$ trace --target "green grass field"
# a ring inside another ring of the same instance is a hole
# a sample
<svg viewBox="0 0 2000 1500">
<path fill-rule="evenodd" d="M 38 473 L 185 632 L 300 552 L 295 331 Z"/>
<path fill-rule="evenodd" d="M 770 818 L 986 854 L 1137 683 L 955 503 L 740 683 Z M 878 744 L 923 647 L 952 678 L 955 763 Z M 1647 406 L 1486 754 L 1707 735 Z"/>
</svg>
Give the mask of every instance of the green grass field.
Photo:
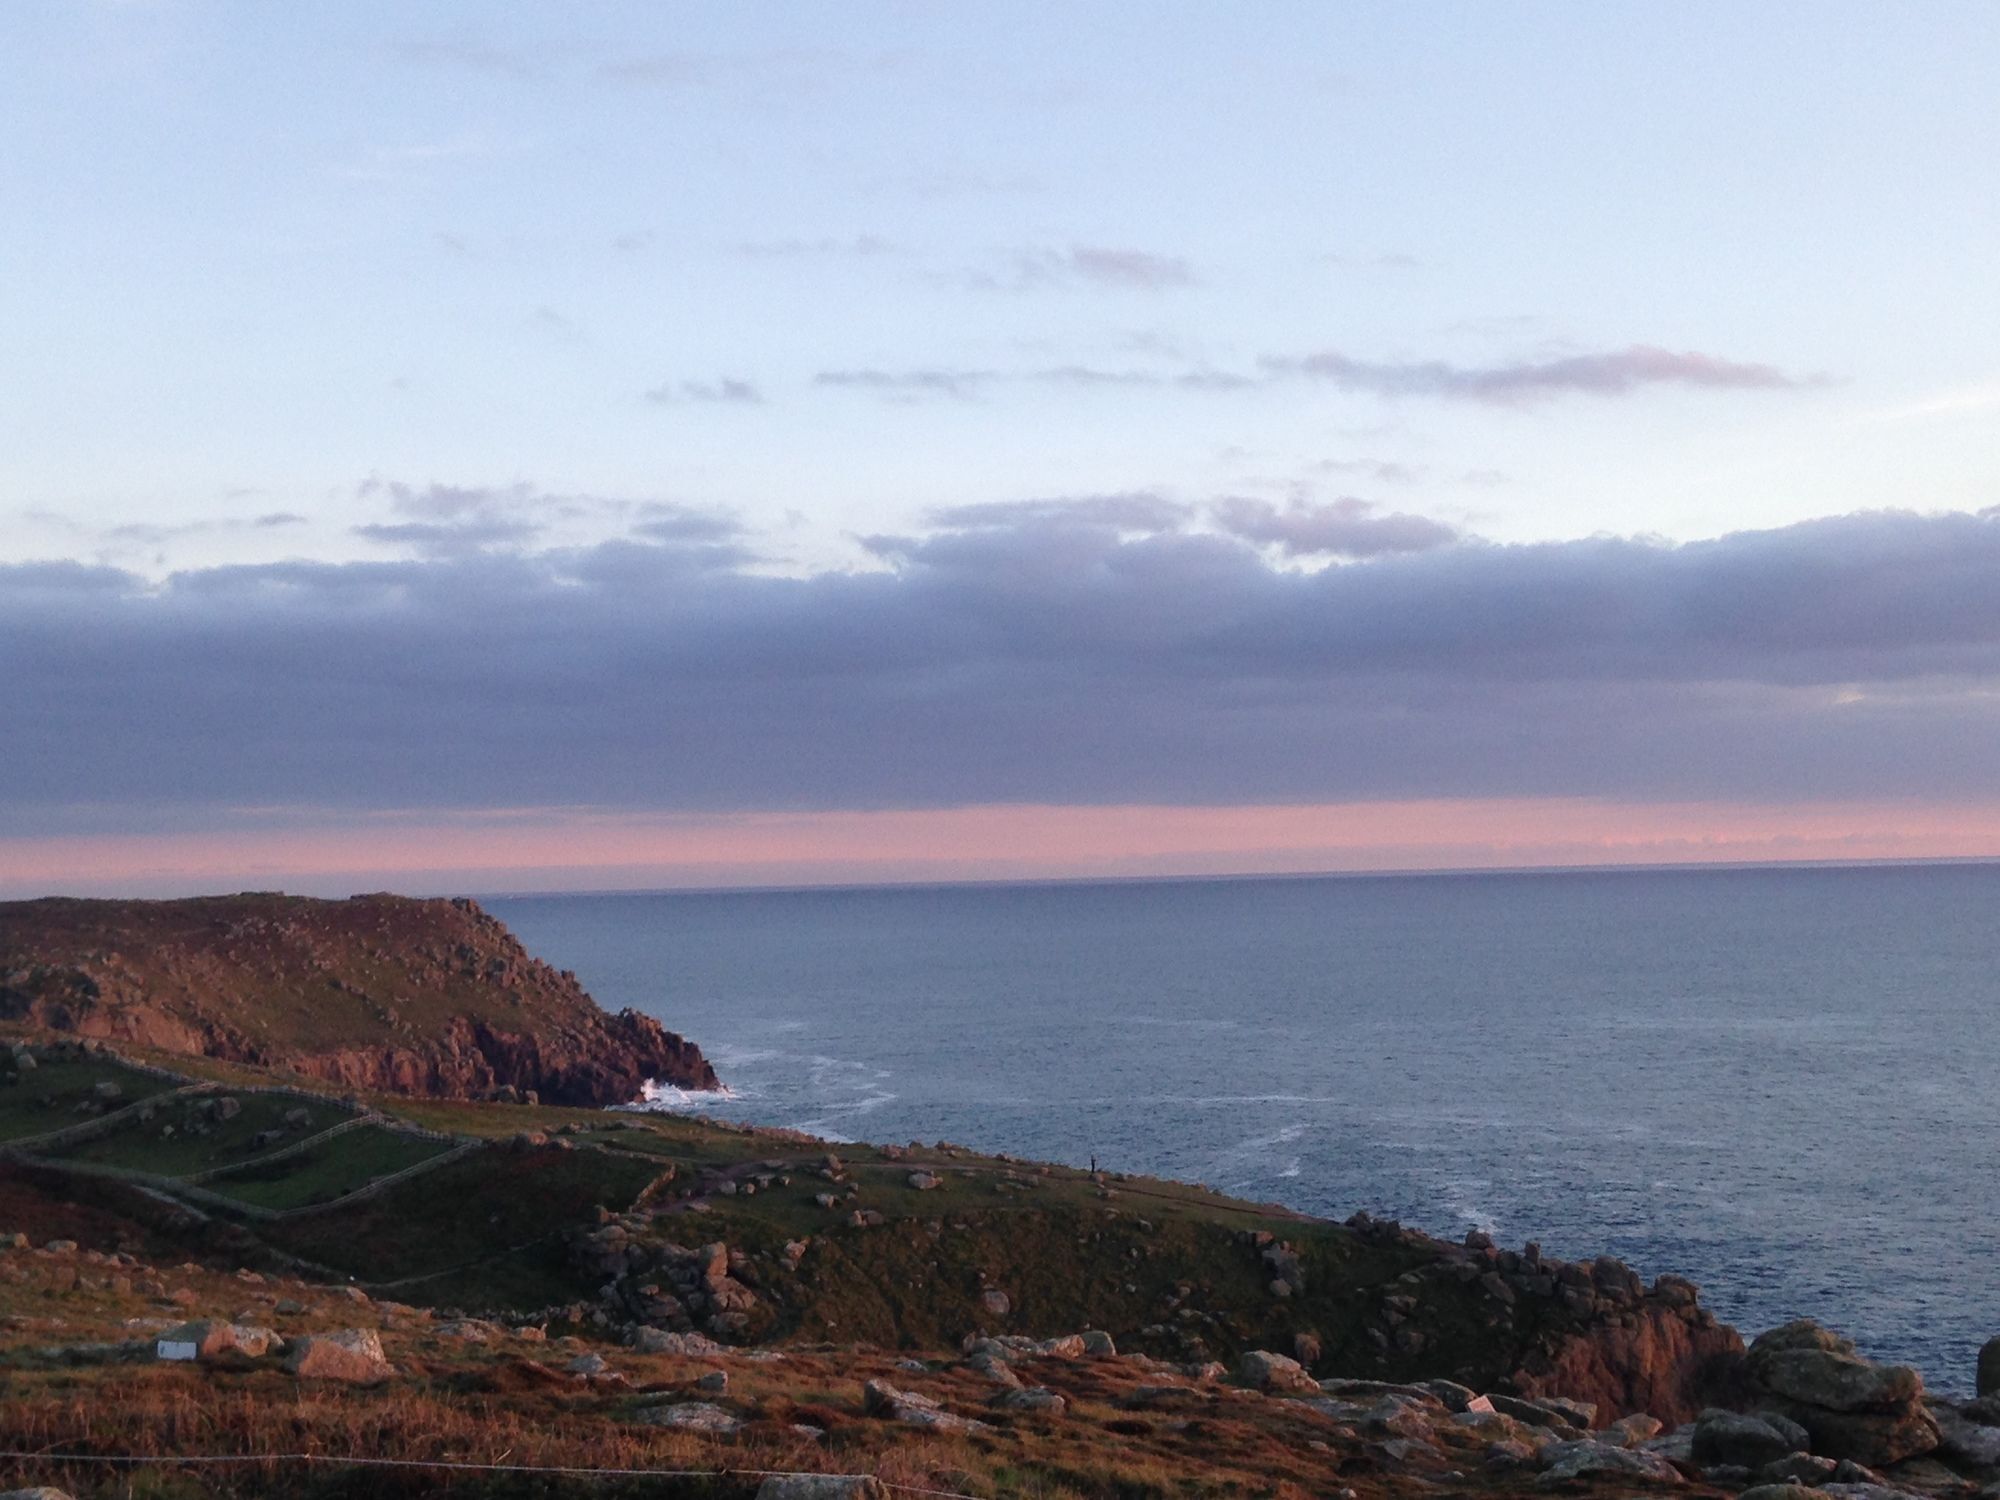
<svg viewBox="0 0 2000 1500">
<path fill-rule="evenodd" d="M 281 1160 L 242 1168 L 208 1180 L 204 1185 L 210 1191 L 256 1207 L 283 1210 L 332 1201 L 360 1189 L 376 1178 L 387 1176 L 452 1149 L 452 1143 L 429 1140 L 370 1124 L 347 1132 L 333 1140 Z"/>
<path fill-rule="evenodd" d="M 291 1145 L 350 1116 L 352 1112 L 331 1101 L 308 1103 L 288 1094 L 239 1092 L 226 1095 L 193 1095 L 163 1103 L 152 1121 L 126 1120 L 111 1134 L 50 1153 L 57 1159 L 127 1168 L 174 1178 L 211 1170 Z M 242 1109 L 233 1119 L 207 1125 L 205 1133 L 197 1133 L 207 1102 L 218 1097 L 236 1098 Z M 303 1107 L 311 1117 L 308 1125 L 287 1127 L 284 1116 Z M 285 1132 L 277 1141 L 260 1146 L 252 1144 L 259 1134 L 273 1130 Z"/>
<path fill-rule="evenodd" d="M 623 1211 L 661 1170 L 647 1161 L 592 1151 L 564 1151 L 550 1147 L 521 1153 L 498 1145 L 427 1172 L 356 1205 L 271 1225 L 266 1238 L 283 1250 L 376 1281 L 439 1272 L 458 1264 L 492 1257 L 514 1246 L 560 1234 L 566 1227 L 593 1220 L 597 1206 Z M 574 1290 L 564 1286 L 552 1295 L 567 1296 Z"/>
<path fill-rule="evenodd" d="M 118 1084 L 123 1096 L 107 1104 L 110 1110 L 167 1092 L 178 1086 L 173 1081 L 130 1069 L 110 1060 L 89 1060 L 47 1062 L 20 1075 L 14 1083 L 0 1083 L 0 1142 L 35 1136 L 82 1123 L 90 1117 L 74 1112 L 80 1102 L 93 1097 L 94 1086 L 105 1081 Z M 5 1059 L 0 1057 L 0 1070 L 5 1070 Z"/>
</svg>

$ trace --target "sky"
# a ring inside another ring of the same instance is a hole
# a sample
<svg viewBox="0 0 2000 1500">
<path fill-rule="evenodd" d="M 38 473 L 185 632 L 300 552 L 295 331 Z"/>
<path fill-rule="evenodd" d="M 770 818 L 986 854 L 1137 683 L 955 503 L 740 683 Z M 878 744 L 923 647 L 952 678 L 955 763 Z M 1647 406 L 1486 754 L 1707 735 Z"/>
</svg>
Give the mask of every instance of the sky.
<svg viewBox="0 0 2000 1500">
<path fill-rule="evenodd" d="M 0 895 L 369 888 L 455 891 L 2000 855 L 2000 9 L 1982 4 L 981 4 L 214 4 L 185 0 L 28 0 L 0 15 Z"/>
</svg>

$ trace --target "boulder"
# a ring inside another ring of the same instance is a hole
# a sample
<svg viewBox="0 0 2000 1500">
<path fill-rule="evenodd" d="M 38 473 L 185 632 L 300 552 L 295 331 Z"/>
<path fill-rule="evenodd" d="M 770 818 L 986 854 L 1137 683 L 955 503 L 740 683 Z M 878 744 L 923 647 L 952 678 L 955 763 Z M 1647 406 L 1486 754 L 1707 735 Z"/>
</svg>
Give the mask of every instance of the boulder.
<svg viewBox="0 0 2000 1500">
<path fill-rule="evenodd" d="M 1939 1424 L 1926 1407 L 1922 1379 L 1908 1366 L 1879 1366 L 1857 1355 L 1853 1342 L 1805 1318 L 1767 1332 L 1751 1343 L 1744 1365 L 1751 1392 L 1807 1430 L 1812 1454 L 1869 1465 L 1893 1463 L 1933 1451 L 1940 1442 Z"/>
<path fill-rule="evenodd" d="M 638 1326 L 631 1331 L 629 1342 L 634 1351 L 644 1354 L 661 1354 L 702 1357 L 728 1353 L 726 1347 L 701 1334 L 673 1332 L 649 1326 Z"/>
<path fill-rule="evenodd" d="M 1835 1460 L 1802 1452 L 1797 1452 L 1758 1467 L 1752 1476 L 1762 1484 L 1816 1485 L 1832 1479 L 1840 1466 Z"/>
<path fill-rule="evenodd" d="M 1115 1357 L 1117 1353 L 1115 1341 L 1110 1333 L 1100 1330 L 1085 1330 L 1080 1336 L 1082 1340 L 1085 1354 L 1097 1357 Z"/>
<path fill-rule="evenodd" d="M 1876 1467 L 1928 1454 L 1938 1447 L 1941 1435 L 1937 1421 L 1920 1405 L 1892 1413 L 1842 1413 L 1801 1407 L 1794 1410 L 1811 1435 L 1811 1452 Z"/>
<path fill-rule="evenodd" d="M 743 1426 L 743 1421 L 727 1409 L 709 1402 L 683 1402 L 642 1408 L 633 1414 L 635 1420 L 647 1425 L 720 1436 L 733 1434 Z"/>
<path fill-rule="evenodd" d="M 1537 1482 L 1543 1486 L 1559 1484 L 1579 1477 L 1600 1475 L 1612 1479 L 1644 1478 L 1670 1484 L 1681 1484 L 1682 1476 L 1667 1460 L 1648 1452 L 1623 1448 L 1589 1439 L 1552 1442 L 1541 1451 L 1542 1474 Z"/>
<path fill-rule="evenodd" d="M 1241 1383 L 1253 1389 L 1268 1391 L 1293 1391 L 1319 1394 L 1320 1387 L 1296 1360 L 1284 1355 L 1264 1350 L 1250 1350 L 1239 1358 L 1237 1374 Z"/>
<path fill-rule="evenodd" d="M 2000 1428 L 1971 1420 L 1957 1410 L 1940 1403 L 1929 1410 L 1939 1427 L 1941 1440 L 1939 1451 L 1945 1458 L 1969 1467 L 1985 1469 L 2000 1468 Z"/>
<path fill-rule="evenodd" d="M 928 1171 L 912 1171 L 907 1178 L 908 1186 L 917 1191 L 929 1191 L 942 1187 L 942 1180 Z"/>
<path fill-rule="evenodd" d="M 301 1379 L 325 1379 L 357 1384 L 376 1384 L 393 1377 L 396 1371 L 387 1359 L 378 1336 L 372 1329 L 353 1329 L 301 1338 L 292 1345 L 285 1367 Z"/>
<path fill-rule="evenodd" d="M 1006 1317 L 1011 1310 L 1011 1300 L 1005 1292 L 997 1289 L 989 1289 L 981 1293 L 980 1300 L 982 1310 L 995 1317 Z"/>
<path fill-rule="evenodd" d="M 1363 1413 L 1362 1420 L 1370 1434 L 1430 1443 L 1433 1437 L 1433 1421 L 1443 1415 L 1441 1408 L 1435 1407 L 1427 1411 L 1421 1403 L 1389 1395 Z"/>
<path fill-rule="evenodd" d="M 986 1425 L 945 1411 L 936 1399 L 916 1393 L 903 1391 L 883 1381 L 870 1379 L 864 1387 L 863 1410 L 869 1415 L 937 1431 L 959 1431 L 986 1430 Z"/>
<path fill-rule="evenodd" d="M 1728 1465 L 1754 1469 L 1806 1447 L 1809 1440 L 1804 1428 L 1774 1414 L 1750 1414 L 1711 1409 L 1703 1411 L 1695 1423 L 1691 1452 L 1693 1461 L 1703 1466 Z"/>
<path fill-rule="evenodd" d="M 1752 1376 L 1763 1390 L 1787 1400 L 1836 1412 L 1894 1412 L 1918 1402 L 1923 1392 L 1922 1380 L 1914 1369 L 1906 1366 L 1879 1366 L 1853 1355 L 1820 1350 L 1781 1351 L 1751 1365 Z"/>
<path fill-rule="evenodd" d="M 1487 1399 L 1495 1411 L 1519 1421 L 1557 1431 L 1564 1435 L 1581 1435 L 1582 1424 L 1577 1423 L 1569 1412 L 1546 1400 L 1531 1400 L 1499 1393 L 1489 1393 Z"/>
<path fill-rule="evenodd" d="M 988 1403 L 999 1409 L 1040 1412 L 1055 1417 L 1065 1416 L 1067 1403 L 1064 1397 L 1044 1387 L 1001 1390 Z"/>
<path fill-rule="evenodd" d="M 981 1350 L 970 1357 L 967 1361 L 968 1366 L 980 1375 L 996 1384 L 1011 1388 L 1019 1388 L 1021 1381 L 1004 1359 L 989 1350 Z"/>
</svg>

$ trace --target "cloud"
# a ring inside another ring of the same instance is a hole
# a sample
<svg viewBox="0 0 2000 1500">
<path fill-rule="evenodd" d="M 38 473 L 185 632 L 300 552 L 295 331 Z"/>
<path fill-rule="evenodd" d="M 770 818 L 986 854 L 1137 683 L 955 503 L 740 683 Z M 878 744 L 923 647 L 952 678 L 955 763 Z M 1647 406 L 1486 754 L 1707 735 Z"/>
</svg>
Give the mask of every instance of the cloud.
<svg viewBox="0 0 2000 1500">
<path fill-rule="evenodd" d="M 1266 358 L 1262 365 L 1274 374 L 1304 376 L 1348 390 L 1382 396 L 1433 396 L 1518 405 L 1563 394 L 1622 395 L 1652 385 L 1681 385 L 1701 388 L 1752 390 L 1793 389 L 1822 382 L 1790 375 L 1770 365 L 1738 362 L 1700 352 L 1676 352 L 1648 345 L 1633 345 L 1621 350 L 1483 367 L 1463 367 L 1443 361 L 1370 362 L 1330 350 L 1303 356 Z"/>
<path fill-rule="evenodd" d="M 408 483 L 371 478 L 357 487 L 361 498 L 384 498 L 399 520 L 354 526 L 351 533 L 371 542 L 410 550 L 425 558 L 440 559 L 500 551 L 519 551 L 563 525 L 602 533 L 608 528 L 673 550 L 677 564 L 729 568 L 755 559 L 741 543 L 742 527 L 735 518 L 712 510 L 672 502 L 550 492 L 524 482 L 503 486 Z"/>
<path fill-rule="evenodd" d="M 968 504 L 935 509 L 927 517 L 933 527 L 952 530 L 1052 525 L 1103 527 L 1125 532 L 1161 533 L 1178 529 L 1193 515 L 1193 507 L 1148 490 L 1101 494 Z"/>
<path fill-rule="evenodd" d="M 1825 377 L 1795 377 L 1771 366 L 1636 345 L 1617 351 L 1481 367 L 1462 367 L 1443 361 L 1367 362 L 1334 352 L 1263 356 L 1250 373 L 1191 363 L 1180 368 L 1110 367 L 1074 363 L 1012 369 L 829 370 L 814 377 L 817 384 L 870 390 L 901 401 L 943 396 L 964 399 L 1002 385 L 1200 392 L 1230 394 L 1304 381 L 1329 384 L 1354 393 L 1388 397 L 1431 397 L 1519 407 L 1566 394 L 1628 395 L 1656 385 L 1731 390 L 1791 390 L 1825 385 Z"/>
<path fill-rule="evenodd" d="M 631 528 L 634 535 L 656 542 L 687 544 L 711 544 L 734 543 L 744 536 L 744 528 L 736 518 L 710 510 L 667 502 L 647 502 L 636 508 L 637 518 Z"/>
<path fill-rule="evenodd" d="M 812 383 L 824 387 L 866 391 L 905 404 L 927 399 L 970 400 L 1000 386 L 1041 386 L 1076 389 L 1175 390 L 1203 392 L 1235 392 L 1266 385 L 1269 380 L 1201 367 L 1169 372 L 1130 368 L 1111 368 L 1073 363 L 1009 371 L 987 368 L 839 369 L 817 372 Z"/>
<path fill-rule="evenodd" d="M 690 381 L 666 382 L 643 393 L 646 400 L 658 404 L 700 403 L 738 405 L 762 405 L 766 401 L 759 387 L 750 381 L 734 377 L 721 377 L 712 381 Z"/>
<path fill-rule="evenodd" d="M 383 544 L 410 548 L 428 557 L 448 556 L 495 546 L 524 543 L 540 534 L 545 528 L 529 522 L 492 517 L 479 517 L 445 523 L 378 523 L 357 525 L 350 530 L 359 538 Z"/>
<path fill-rule="evenodd" d="M 1379 513 L 1372 503 L 1349 496 L 1320 504 L 1296 498 L 1284 510 L 1262 499 L 1232 497 L 1216 502 L 1211 511 L 1220 529 L 1254 544 L 1276 546 L 1289 557 L 1329 556 L 1359 558 L 1429 550 L 1459 541 L 1459 534 L 1451 527 L 1430 518 L 1404 513 Z"/>
<path fill-rule="evenodd" d="M 538 551 L 472 546 L 417 559 L 205 568 L 153 582 L 116 569 L 62 563 L 0 567 L 0 665 L 12 711 L 0 721 L 0 820 L 21 834 L 75 827 L 89 806 L 193 826 L 222 807 L 304 805 L 338 809 L 579 805 L 659 811 L 1084 802 L 1224 803 L 1534 795 L 1709 799 L 2000 797 L 2000 517 L 1871 512 L 1681 545 L 1610 537 L 1520 547 L 1461 542 L 1308 570 L 1277 564 L 1243 537 L 1164 522 L 1172 508 L 1142 493 L 943 513 L 944 529 L 877 541 L 875 568 L 779 577 L 687 511 L 630 512 L 663 536 Z M 413 488 L 404 526 L 477 525 L 476 487 Z"/>
<path fill-rule="evenodd" d="M 898 401 L 943 397 L 958 400 L 973 399 L 985 388 L 1005 377 L 993 370 L 932 368 L 895 371 L 872 368 L 821 371 L 812 378 L 816 386 L 867 391 Z"/>
<path fill-rule="evenodd" d="M 1002 271 L 974 270 L 942 278 L 975 290 L 1020 292 L 1046 288 L 1083 286 L 1119 290 L 1159 291 L 1194 286 L 1198 280 L 1190 263 L 1182 258 L 1128 248 L 1075 245 L 1062 249 L 1038 248 L 1015 251 Z"/>
</svg>

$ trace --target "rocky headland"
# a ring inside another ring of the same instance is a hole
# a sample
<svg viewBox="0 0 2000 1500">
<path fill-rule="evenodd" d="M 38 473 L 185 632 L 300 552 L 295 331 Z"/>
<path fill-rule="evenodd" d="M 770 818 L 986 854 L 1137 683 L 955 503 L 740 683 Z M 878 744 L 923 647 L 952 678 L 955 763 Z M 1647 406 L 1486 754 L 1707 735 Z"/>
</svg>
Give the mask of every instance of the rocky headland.
<svg viewBox="0 0 2000 1500">
<path fill-rule="evenodd" d="M 717 1078 L 697 1046 L 636 1011 L 602 1011 L 574 978 L 531 956 L 504 926 L 469 900 L 421 900 L 386 894 L 321 901 L 273 893 L 172 901 L 40 900 L 0 904 L 0 1019 L 78 1036 L 286 1070 L 348 1088 L 463 1099 L 530 1094 L 553 1103 L 612 1106 L 636 1099 L 649 1079 L 697 1090 L 717 1087 Z"/>
</svg>

